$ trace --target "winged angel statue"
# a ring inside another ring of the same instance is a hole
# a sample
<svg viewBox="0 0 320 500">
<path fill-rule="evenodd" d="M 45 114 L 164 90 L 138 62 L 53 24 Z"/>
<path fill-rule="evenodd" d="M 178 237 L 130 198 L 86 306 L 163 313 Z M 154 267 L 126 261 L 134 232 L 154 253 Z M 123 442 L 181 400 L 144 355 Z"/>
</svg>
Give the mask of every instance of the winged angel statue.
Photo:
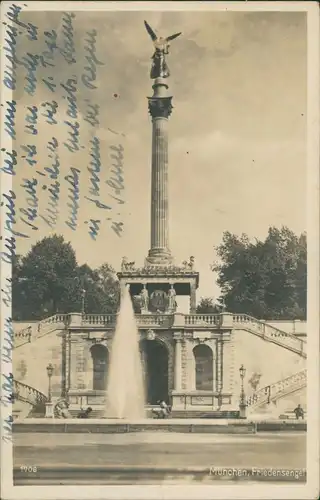
<svg viewBox="0 0 320 500">
<path fill-rule="evenodd" d="M 150 79 L 155 79 L 159 77 L 163 78 L 167 78 L 170 76 L 170 72 L 164 56 L 169 54 L 170 41 L 178 37 L 181 33 L 177 33 L 167 37 L 167 38 L 158 37 L 147 22 L 144 20 L 145 27 L 151 38 L 155 47 L 155 51 L 152 57 L 152 65 L 150 75 Z"/>
</svg>

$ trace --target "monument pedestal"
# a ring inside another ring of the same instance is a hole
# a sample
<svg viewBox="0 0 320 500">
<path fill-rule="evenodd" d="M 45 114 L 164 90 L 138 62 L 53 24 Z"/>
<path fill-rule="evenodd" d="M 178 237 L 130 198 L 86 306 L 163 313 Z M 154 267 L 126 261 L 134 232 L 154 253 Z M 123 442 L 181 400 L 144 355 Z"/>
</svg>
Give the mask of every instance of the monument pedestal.
<svg viewBox="0 0 320 500">
<path fill-rule="evenodd" d="M 53 418 L 54 416 L 54 406 L 53 402 L 46 402 L 45 407 L 45 417 L 48 418 Z"/>
</svg>

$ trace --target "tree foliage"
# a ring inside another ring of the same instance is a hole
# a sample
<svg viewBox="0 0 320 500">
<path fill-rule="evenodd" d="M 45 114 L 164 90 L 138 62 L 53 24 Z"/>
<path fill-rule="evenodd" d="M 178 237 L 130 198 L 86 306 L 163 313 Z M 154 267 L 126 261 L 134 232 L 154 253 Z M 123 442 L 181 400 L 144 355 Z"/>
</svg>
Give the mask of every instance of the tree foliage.
<svg viewBox="0 0 320 500">
<path fill-rule="evenodd" d="M 84 299 L 85 313 L 113 313 L 117 311 L 119 300 L 119 284 L 114 271 L 108 264 L 103 264 L 99 269 L 92 269 L 86 264 L 79 266 L 76 260 L 75 253 L 70 243 L 64 241 L 62 236 L 55 235 L 43 239 L 35 244 L 25 257 L 17 256 L 13 262 L 12 284 L 13 304 L 13 319 L 18 320 L 40 319 L 57 313 L 80 312 L 82 308 L 83 293 Z"/>
<path fill-rule="evenodd" d="M 267 237 L 264 241 L 255 240 L 255 242 L 250 241 L 247 235 L 237 236 L 228 232 L 224 233 L 222 243 L 216 249 L 220 261 L 212 265 L 212 270 L 218 273 L 217 282 L 222 292 L 219 302 L 224 302 L 227 310 L 236 313 L 245 313 L 261 319 L 306 319 L 307 264 L 307 251 L 306 234 L 296 235 L 286 227 L 279 229 L 270 226 Z"/>
<path fill-rule="evenodd" d="M 215 314 L 220 313 L 222 309 L 220 305 L 215 302 L 213 298 L 209 297 L 202 297 L 196 309 L 197 314 Z"/>
</svg>

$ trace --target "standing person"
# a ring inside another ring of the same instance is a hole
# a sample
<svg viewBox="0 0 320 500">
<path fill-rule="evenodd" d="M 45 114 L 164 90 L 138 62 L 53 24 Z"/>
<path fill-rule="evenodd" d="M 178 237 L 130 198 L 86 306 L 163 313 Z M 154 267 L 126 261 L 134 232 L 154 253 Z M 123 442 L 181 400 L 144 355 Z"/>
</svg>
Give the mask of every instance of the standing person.
<svg viewBox="0 0 320 500">
<path fill-rule="evenodd" d="M 294 412 L 297 420 L 298 420 L 300 416 L 303 420 L 304 416 L 304 411 L 300 404 L 297 404 L 299 405 L 295 408 Z"/>
</svg>

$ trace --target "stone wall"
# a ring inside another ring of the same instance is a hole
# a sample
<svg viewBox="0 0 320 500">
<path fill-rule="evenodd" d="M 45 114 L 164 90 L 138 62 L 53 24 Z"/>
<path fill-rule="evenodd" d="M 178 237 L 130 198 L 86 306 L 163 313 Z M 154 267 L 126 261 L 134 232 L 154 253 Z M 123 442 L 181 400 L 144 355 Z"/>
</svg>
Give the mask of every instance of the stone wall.
<svg viewBox="0 0 320 500">
<path fill-rule="evenodd" d="M 15 379 L 36 389 L 46 395 L 48 394 L 48 380 L 46 368 L 50 362 L 54 367 L 54 372 L 51 380 L 52 396 L 60 396 L 61 392 L 62 376 L 62 338 L 58 330 L 47 334 L 37 340 L 19 347 L 13 350 L 13 374 Z"/>
<path fill-rule="evenodd" d="M 232 335 L 232 341 L 234 353 L 233 356 L 233 370 L 232 379 L 228 382 L 232 386 L 235 397 L 239 397 L 240 391 L 240 384 L 239 367 L 243 364 L 246 369 L 246 374 L 244 382 L 244 386 L 246 394 L 252 394 L 254 391 L 249 381 L 257 374 L 261 375 L 258 387 L 258 389 L 278 381 L 306 368 L 306 360 L 297 354 L 275 344 L 264 340 L 246 331 L 240 330 L 235 330 Z"/>
</svg>

